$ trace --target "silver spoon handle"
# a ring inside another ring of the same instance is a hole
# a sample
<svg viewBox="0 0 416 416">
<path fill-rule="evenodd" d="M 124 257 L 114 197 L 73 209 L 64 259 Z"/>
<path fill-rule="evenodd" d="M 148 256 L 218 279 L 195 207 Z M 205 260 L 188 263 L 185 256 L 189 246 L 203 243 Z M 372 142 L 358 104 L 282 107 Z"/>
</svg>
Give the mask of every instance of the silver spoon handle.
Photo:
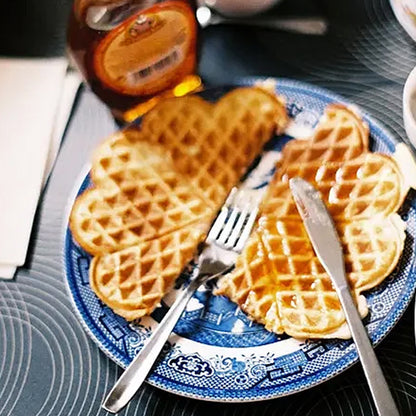
<svg viewBox="0 0 416 416">
<path fill-rule="evenodd" d="M 369 338 L 353 300 L 350 291 L 348 287 L 343 287 L 338 292 L 350 330 L 370 389 L 377 411 L 380 416 L 400 416 L 400 415 L 380 366 Z"/>
<path fill-rule="evenodd" d="M 213 25 L 226 24 L 230 24 L 241 25 L 272 29 L 285 31 L 299 34 L 312 35 L 324 35 L 328 29 L 328 24 L 326 19 L 320 17 L 302 18 L 259 18 L 243 19 L 239 18 L 237 19 L 225 18 L 215 15 L 211 19 L 208 23 Z"/>
<path fill-rule="evenodd" d="M 170 334 L 173 330 L 182 313 L 197 287 L 191 282 L 183 291 L 176 300 L 141 350 L 136 356 L 115 384 L 101 406 L 110 413 L 117 413 L 127 405 L 144 382 L 157 359 Z"/>
</svg>

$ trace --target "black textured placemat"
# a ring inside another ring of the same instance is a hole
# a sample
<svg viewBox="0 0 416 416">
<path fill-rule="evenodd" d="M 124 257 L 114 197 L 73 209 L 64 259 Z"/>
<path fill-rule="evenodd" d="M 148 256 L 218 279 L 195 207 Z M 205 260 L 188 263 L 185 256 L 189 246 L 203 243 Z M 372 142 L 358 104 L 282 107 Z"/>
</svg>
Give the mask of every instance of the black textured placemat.
<svg viewBox="0 0 416 416">
<path fill-rule="evenodd" d="M 108 112 L 89 91 L 84 91 L 80 96 L 56 165 L 42 199 L 33 232 L 28 260 L 13 282 L 0 282 L 0 416 L 44 416 L 104 415 L 99 406 L 105 394 L 120 374 L 118 367 L 103 355 L 82 329 L 73 312 L 67 292 L 61 264 L 62 238 L 67 200 L 78 175 L 96 143 L 116 128 Z M 415 45 L 396 21 L 387 0 L 325 1 L 288 0 L 272 12 L 294 14 L 301 11 L 326 13 L 332 25 L 326 37 L 311 37 L 237 26 L 211 27 L 204 30 L 200 70 L 207 86 L 232 82 L 237 76 L 267 76 L 288 77 L 314 83 L 340 93 L 372 114 L 398 137 L 406 140 L 402 120 L 401 96 L 405 78 L 416 63 Z M 230 416 L 267 415 L 285 416 L 376 415 L 360 365 L 355 365 L 344 373 L 321 385 L 305 392 L 279 399 L 243 405 L 206 403 L 175 396 L 148 386 L 139 391 L 134 400 L 121 415 L 165 416 L 224 415 Z M 413 330 L 413 301 L 404 317 L 376 350 L 402 415 L 416 415 L 416 354 Z M 2 53 L 15 54 L 29 48 L 28 54 L 58 54 L 62 52 L 64 35 L 62 24 L 67 12 L 67 1 L 41 1 L 39 7 L 52 7 L 61 26 L 48 26 L 32 41 L 33 47 L 20 40 L 15 40 L 15 47 L 3 44 Z M 44 44 L 48 33 L 53 33 L 51 44 Z M 26 1 L 32 8 L 36 2 Z"/>
<path fill-rule="evenodd" d="M 21 55 L 34 57 L 43 56 L 58 56 L 64 54 L 66 39 L 66 24 L 72 2 L 72 0 L 0 0 L 0 55 L 21 56 Z"/>
</svg>

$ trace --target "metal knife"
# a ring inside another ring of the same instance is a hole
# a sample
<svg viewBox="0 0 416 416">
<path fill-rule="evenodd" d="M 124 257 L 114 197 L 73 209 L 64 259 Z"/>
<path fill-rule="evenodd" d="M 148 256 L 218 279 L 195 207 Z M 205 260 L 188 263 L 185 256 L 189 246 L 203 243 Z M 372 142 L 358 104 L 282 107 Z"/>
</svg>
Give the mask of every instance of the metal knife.
<svg viewBox="0 0 416 416">
<path fill-rule="evenodd" d="M 381 369 L 365 328 L 352 297 L 346 277 L 342 247 L 332 219 L 318 191 L 308 182 L 300 178 L 292 178 L 290 182 L 290 187 L 295 202 L 315 252 L 322 265 L 332 280 L 342 306 L 371 392 L 379 416 L 396 416 L 400 415 Z"/>
</svg>

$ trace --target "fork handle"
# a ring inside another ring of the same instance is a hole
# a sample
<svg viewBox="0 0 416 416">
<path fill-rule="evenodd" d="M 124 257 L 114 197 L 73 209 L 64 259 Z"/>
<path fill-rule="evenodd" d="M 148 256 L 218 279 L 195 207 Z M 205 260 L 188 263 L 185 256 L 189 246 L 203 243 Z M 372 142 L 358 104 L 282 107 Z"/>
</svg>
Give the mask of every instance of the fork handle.
<svg viewBox="0 0 416 416">
<path fill-rule="evenodd" d="M 195 291 L 201 283 L 201 275 L 193 277 L 189 284 L 180 294 L 141 350 L 126 369 L 108 394 L 102 405 L 105 410 L 111 413 L 117 413 L 127 405 L 144 382 L 157 359 L 162 349 L 169 337 L 187 304 Z"/>
<path fill-rule="evenodd" d="M 196 289 L 193 285 L 189 284 L 181 293 L 143 347 L 123 373 L 109 393 L 101 406 L 110 413 L 117 413 L 127 405 L 144 382 L 158 357 L 169 336 L 173 330 L 183 311 Z"/>
<path fill-rule="evenodd" d="M 339 296 L 352 336 L 370 389 L 377 411 L 380 416 L 400 416 L 400 415 L 386 381 L 369 338 L 353 300 L 350 291 L 348 287 L 343 287 L 338 292 Z"/>
</svg>

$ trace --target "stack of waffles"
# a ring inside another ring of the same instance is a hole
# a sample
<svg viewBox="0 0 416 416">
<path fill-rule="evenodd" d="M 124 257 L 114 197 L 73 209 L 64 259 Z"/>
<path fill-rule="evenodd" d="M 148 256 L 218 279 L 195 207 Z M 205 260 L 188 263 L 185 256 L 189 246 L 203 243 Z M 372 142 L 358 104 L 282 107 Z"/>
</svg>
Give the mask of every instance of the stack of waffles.
<svg viewBox="0 0 416 416">
<path fill-rule="evenodd" d="M 288 182 L 291 177 L 303 177 L 319 190 L 335 222 L 343 247 L 347 274 L 352 291 L 362 316 L 367 314 L 367 304 L 361 293 L 376 286 L 392 272 L 402 253 L 405 239 L 404 224 L 397 213 L 407 193 L 408 189 L 401 171 L 393 158 L 387 155 L 369 152 L 369 128 L 352 110 L 340 105 L 330 105 L 310 138 L 293 140 L 286 144 L 276 168 L 276 172 L 263 201 L 257 225 L 244 250 L 237 261 L 235 270 L 220 280 L 217 294 L 225 295 L 238 304 L 252 319 L 264 324 L 266 328 L 278 334 L 285 333 L 298 338 L 349 338 L 350 335 L 340 303 L 330 279 L 315 255 L 290 192 Z"/>
<path fill-rule="evenodd" d="M 81 247 L 94 256 L 90 268 L 90 284 L 97 296 L 119 315 L 131 320 L 150 314 L 159 304 L 164 295 L 169 291 L 182 270 L 193 257 L 199 244 L 205 237 L 213 218 L 230 190 L 238 181 L 272 135 L 283 131 L 288 121 L 284 105 L 277 97 L 259 88 L 238 88 L 222 97 L 215 105 L 195 96 L 161 102 L 143 118 L 140 128 L 129 128 L 109 138 L 94 152 L 91 173 L 93 187 L 85 191 L 77 198 L 70 216 L 70 227 L 74 237 Z"/>
</svg>

